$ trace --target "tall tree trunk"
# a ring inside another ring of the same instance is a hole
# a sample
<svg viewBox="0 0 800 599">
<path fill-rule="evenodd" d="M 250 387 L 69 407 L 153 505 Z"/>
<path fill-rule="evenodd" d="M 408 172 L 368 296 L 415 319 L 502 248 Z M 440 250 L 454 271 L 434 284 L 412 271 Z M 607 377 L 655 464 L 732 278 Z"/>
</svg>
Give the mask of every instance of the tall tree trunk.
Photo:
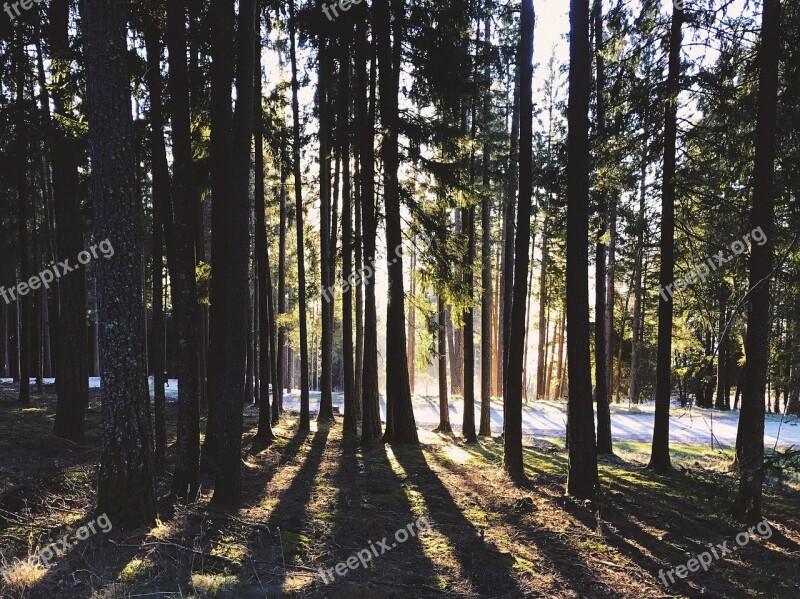
<svg viewBox="0 0 800 599">
<path fill-rule="evenodd" d="M 28 146 L 26 116 L 24 105 L 25 73 L 27 66 L 27 56 L 25 52 L 24 29 L 21 21 L 17 28 L 17 45 L 15 55 L 16 93 L 16 118 L 15 125 L 16 147 L 15 153 L 17 158 L 16 170 L 18 237 L 20 260 L 19 279 L 24 282 L 29 280 L 28 245 L 28 208 L 27 153 Z M 30 404 L 30 353 L 31 319 L 30 298 L 20 293 L 18 298 L 20 327 L 20 389 L 18 399 L 20 404 Z"/>
<path fill-rule="evenodd" d="M 664 291 L 674 281 L 674 230 L 676 151 L 677 139 L 677 104 L 679 91 L 680 57 L 682 38 L 681 28 L 684 18 L 683 10 L 675 3 L 673 7 L 672 23 L 669 48 L 669 69 L 667 83 L 667 99 L 665 113 L 664 158 L 662 193 L 661 238 L 660 242 L 661 260 L 659 282 L 662 291 L 659 296 L 657 368 L 656 381 L 656 405 L 651 457 L 648 467 L 659 473 L 665 473 L 670 467 L 669 442 L 669 424 L 671 395 L 673 302 Z"/>
<path fill-rule="evenodd" d="M 545 213 L 542 238 L 542 249 L 541 266 L 539 284 L 539 310 L 537 356 L 536 387 L 536 400 L 545 399 L 545 372 L 547 323 L 546 319 L 547 313 L 548 298 L 547 291 L 547 269 L 549 257 L 549 218 L 547 214 L 548 206 L 545 204 Z"/>
<path fill-rule="evenodd" d="M 585 498 L 594 496 L 599 485 L 598 480 L 594 417 L 591 398 L 591 371 L 589 341 L 588 251 L 588 216 L 590 153 L 588 121 L 591 73 L 591 49 L 589 39 L 589 0 L 570 0 L 570 59 L 568 116 L 567 253 L 567 316 L 568 338 L 567 342 L 569 387 L 568 426 L 567 432 L 569 451 L 568 493 L 575 497 Z"/>
<path fill-rule="evenodd" d="M 153 317 L 152 355 L 154 386 L 154 425 L 155 447 L 154 460 L 156 464 L 163 464 L 166 452 L 166 423 L 165 372 L 166 368 L 163 283 L 163 236 L 161 219 L 158 210 L 153 210 L 152 269 L 153 284 L 152 293 Z"/>
<path fill-rule="evenodd" d="M 97 513 L 106 513 L 116 528 L 124 529 L 150 525 L 155 521 L 156 511 L 148 412 L 149 396 L 146 372 L 143 313 L 141 303 L 143 285 L 134 182 L 133 141 L 129 80 L 124 58 L 127 54 L 125 13 L 116 2 L 109 0 L 86 0 L 82 5 L 82 14 L 88 86 L 90 160 L 92 167 L 92 191 L 95 240 L 108 240 L 114 245 L 115 255 L 109 260 L 98 260 L 95 265 L 103 383 L 101 390 L 101 458 L 98 476 Z"/>
<path fill-rule="evenodd" d="M 299 91 L 299 85 L 297 73 L 295 0 L 290 1 L 290 54 L 292 74 L 293 147 L 293 164 L 295 184 L 295 196 L 298 278 L 298 296 L 300 347 L 300 359 L 301 409 L 299 431 L 304 432 L 310 431 L 309 358 L 308 346 L 305 262 L 304 226 L 302 186 L 302 167 L 300 157 L 300 120 L 298 95 Z"/>
<path fill-rule="evenodd" d="M 412 397 L 415 390 L 415 377 L 416 337 L 416 309 L 413 299 L 416 293 L 416 281 L 415 277 L 416 265 L 416 248 L 412 242 L 409 270 L 409 280 L 410 284 L 409 295 L 412 299 L 409 301 L 407 311 L 407 358 L 409 377 L 409 386 Z"/>
<path fill-rule="evenodd" d="M 597 191 L 600 226 L 596 248 L 596 272 L 595 276 L 596 286 L 595 309 L 595 399 L 597 406 L 597 451 L 600 455 L 613 453 L 610 424 L 608 351 L 606 319 L 607 315 L 607 274 L 606 270 L 607 250 L 605 239 L 608 229 L 608 192 L 602 187 Z M 595 0 L 593 14 L 595 41 L 597 115 L 597 136 L 601 143 L 606 140 L 605 91 L 605 65 L 603 56 L 604 44 L 602 5 L 601 0 Z"/>
<path fill-rule="evenodd" d="M 473 265 L 475 261 L 476 248 L 475 231 L 475 206 L 470 206 L 463 211 L 468 237 L 468 247 L 465 265 L 465 278 L 466 288 L 469 295 L 469 305 L 464 313 L 463 346 L 464 384 L 463 388 L 464 404 L 462 432 L 467 443 L 472 443 L 477 441 L 475 426 L 475 368 L 474 335 L 474 309 L 472 305 L 474 297 L 474 286 Z"/>
<path fill-rule="evenodd" d="M 279 214 L 279 246 L 278 269 L 278 316 L 276 320 L 281 320 L 282 316 L 286 311 L 286 255 L 287 233 L 287 202 L 288 198 L 287 177 L 287 167 L 289 162 L 285 148 L 282 152 L 280 201 Z M 273 401 L 272 410 L 272 423 L 277 425 L 282 407 L 282 400 L 287 378 L 284 366 L 286 358 L 286 333 L 285 328 L 281 322 L 277 332 L 277 343 L 276 354 L 273 359 L 276 360 L 276 377 L 273 381 L 274 391 L 277 395 L 277 401 Z M 286 144 L 284 139 L 284 149 Z"/>
<path fill-rule="evenodd" d="M 173 152 L 173 202 L 172 211 L 175 216 L 175 262 L 174 275 L 171 279 L 176 322 L 178 378 L 178 407 L 176 428 L 175 463 L 171 492 L 178 498 L 192 500 L 199 490 L 200 461 L 199 356 L 198 336 L 200 320 L 197 298 L 194 216 L 195 205 L 191 140 L 189 79 L 186 58 L 186 12 L 184 0 L 170 0 L 167 6 L 168 47 L 170 64 L 169 75 Z M 234 354 L 225 354 L 226 359 L 232 359 Z"/>
<path fill-rule="evenodd" d="M 360 124 L 359 129 L 362 222 L 363 226 L 363 241 L 365 305 L 364 314 L 364 346 L 362 392 L 362 428 L 361 445 L 369 445 L 381 436 L 381 425 L 378 383 L 376 296 L 374 274 L 376 254 L 377 219 L 374 183 L 375 173 L 374 163 L 376 62 L 374 48 L 369 48 L 366 25 L 368 17 L 367 7 L 365 3 L 357 22 L 356 64 L 357 70 L 357 119 Z M 368 59 L 372 63 L 368 79 L 366 66 Z"/>
<path fill-rule="evenodd" d="M 729 409 L 725 406 L 729 401 L 726 395 L 728 386 L 727 379 L 727 335 L 725 329 L 728 317 L 727 306 L 727 301 L 728 291 L 727 286 L 724 282 L 720 288 L 719 305 L 717 373 L 717 383 L 715 408 L 721 410 Z"/>
<path fill-rule="evenodd" d="M 86 312 L 86 278 L 83 269 L 60 281 L 57 291 L 58 307 L 56 327 L 58 343 L 56 349 L 56 389 L 58 400 L 53 435 L 80 443 L 84 438 L 84 412 L 88 402 L 88 346 Z M 74 140 L 61 125 L 66 119 L 56 118 L 50 121 L 48 116 L 52 163 L 54 207 L 57 234 L 55 253 L 56 260 L 78 255 L 83 246 L 78 189 L 78 173 Z M 65 0 L 52 0 L 49 10 L 50 26 L 49 40 L 51 67 L 55 72 L 65 68 L 71 58 L 68 36 L 69 18 L 69 2 Z M 67 110 L 61 86 L 54 86 L 52 99 L 56 117 L 66 117 Z M 42 90 L 45 100 L 44 105 L 49 112 L 46 85 Z M 60 347 L 64 338 L 69 340 L 69 349 Z"/>
<path fill-rule="evenodd" d="M 533 133 L 533 104 L 532 97 L 534 25 L 535 17 L 533 0 L 521 0 L 521 33 L 519 50 L 521 91 L 520 96 L 520 166 L 518 213 L 515 245 L 513 294 L 508 352 L 505 401 L 504 469 L 514 477 L 524 477 L 524 467 L 522 445 L 522 408 L 524 324 L 526 320 L 527 273 L 529 266 L 529 256 L 533 183 L 531 170 L 533 155 L 532 139 Z"/>
<path fill-rule="evenodd" d="M 484 194 L 481 200 L 481 220 L 482 230 L 481 265 L 481 405 L 479 436 L 491 436 L 491 404 L 492 352 L 492 279 L 491 244 L 490 176 L 491 146 L 489 129 L 491 117 L 491 97 L 489 91 L 491 84 L 491 19 L 486 15 L 484 22 L 484 56 L 485 64 L 484 83 L 487 87 L 483 97 L 482 133 L 484 137 L 482 173 L 483 178 L 482 183 Z"/>
<path fill-rule="evenodd" d="M 363 404 L 363 392 L 364 336 L 364 287 L 357 274 L 353 280 L 357 281 L 355 295 L 355 363 L 353 401 L 356 423 L 360 422 L 362 418 Z M 354 165 L 356 178 L 353 189 L 355 202 L 354 203 L 355 225 L 354 238 L 355 260 L 355 273 L 363 273 L 363 254 L 361 216 L 361 189 L 360 152 L 358 143 L 355 142 Z"/>
<path fill-rule="evenodd" d="M 564 351 L 565 330 L 566 322 L 566 312 L 562 310 L 559 326 L 558 347 L 556 371 L 556 385 L 555 400 L 560 401 L 563 395 L 563 373 Z"/>
<path fill-rule="evenodd" d="M 355 390 L 353 322 L 353 250 L 351 157 L 350 134 L 350 49 L 353 25 L 349 20 L 340 41 L 340 54 L 339 58 L 340 72 L 338 145 L 343 165 L 342 174 L 342 278 L 346 280 L 342 294 L 343 362 L 344 410 L 343 435 L 352 439 L 356 437 L 359 411 Z"/>
<path fill-rule="evenodd" d="M 319 39 L 319 56 L 318 99 L 320 158 L 319 156 L 320 180 L 320 262 L 322 291 L 321 308 L 321 391 L 319 412 L 317 422 L 330 422 L 334 420 L 332 398 L 333 312 L 335 297 L 332 287 L 332 266 L 336 255 L 331 253 L 331 223 L 330 138 L 332 130 L 328 98 L 333 66 L 329 54 L 326 29 L 322 27 Z"/>
<path fill-rule="evenodd" d="M 174 233 L 170 192 L 170 179 L 164 137 L 164 119 L 162 110 L 161 45 L 153 16 L 148 16 L 145 31 L 145 43 L 147 55 L 147 82 L 150 105 L 150 132 L 153 211 L 153 299 L 153 348 L 152 359 L 154 371 L 154 409 L 155 461 L 158 465 L 164 462 L 166 448 L 166 417 L 165 378 L 166 364 L 163 283 L 165 222 L 169 222 Z M 168 260 L 171 269 L 171 279 L 178 280 L 174 249 L 174 237 L 167 232 L 172 247 Z"/>
<path fill-rule="evenodd" d="M 392 340 L 386 347 L 387 415 L 384 441 L 390 443 L 418 443 L 418 439 L 409 384 L 405 322 L 405 303 L 399 180 L 399 108 L 398 101 L 404 14 L 405 10 L 404 0 L 376 0 L 374 8 L 380 72 L 379 83 L 380 88 L 379 99 L 381 121 L 385 134 L 382 146 L 382 159 L 384 166 L 384 188 L 388 273 L 388 297 L 386 338 Z"/>
<path fill-rule="evenodd" d="M 749 287 L 751 296 L 748 308 L 747 323 L 745 378 L 737 439 L 737 461 L 740 467 L 741 477 L 733 511 L 734 517 L 751 524 L 761 520 L 762 489 L 764 474 L 764 401 L 769 355 L 769 343 L 770 279 L 773 267 L 773 250 L 774 188 L 777 118 L 778 74 L 780 43 L 780 0 L 764 0 L 762 20 L 761 45 L 759 51 L 760 70 L 753 191 L 753 203 L 750 218 L 750 230 L 761 230 L 767 241 L 762 245 L 753 245 L 751 250 Z"/>
<path fill-rule="evenodd" d="M 512 305 L 515 267 L 514 262 L 515 234 L 514 220 L 515 216 L 515 201 L 519 185 L 520 164 L 519 159 L 519 144 L 522 61 L 520 45 L 517 52 L 517 67 L 515 71 L 513 97 L 510 144 L 508 160 L 508 178 L 503 209 L 503 244 L 500 271 L 501 271 L 499 311 L 499 320 L 501 324 L 499 349 L 502 353 L 499 379 L 502 385 L 504 401 L 504 414 L 506 410 L 505 400 L 507 391 L 506 382 L 512 319 Z"/>
<path fill-rule="evenodd" d="M 257 399 L 259 406 L 259 422 L 256 438 L 262 441 L 269 441 L 275 438 L 272 428 L 274 410 L 270 412 L 270 389 L 267 379 L 273 383 L 273 406 L 277 406 L 277 395 L 280 386 L 276 376 L 267 376 L 273 366 L 277 369 L 274 343 L 271 339 L 271 333 L 274 327 L 274 310 L 270 309 L 272 302 L 272 290 L 269 284 L 270 276 L 269 249 L 266 224 L 266 204 L 264 180 L 263 119 L 262 90 L 262 71 L 260 23 L 260 17 L 257 16 L 256 24 L 254 72 L 254 98 L 253 130 L 255 154 L 254 159 L 255 247 L 257 270 L 257 287 L 259 302 L 258 310 L 262 316 L 258 333 L 261 352 L 259 357 L 261 374 L 264 378 Z M 283 184 L 281 194 L 283 203 Z"/>
<path fill-rule="evenodd" d="M 209 388 L 214 411 L 214 422 L 217 447 L 217 463 L 213 504 L 230 506 L 238 505 L 241 495 L 241 446 L 243 426 L 242 417 L 246 362 L 246 312 L 247 308 L 249 237 L 248 233 L 250 156 L 252 133 L 256 0 L 242 0 L 239 4 L 239 15 L 235 47 L 233 36 L 233 6 L 216 0 L 212 4 L 212 11 L 219 30 L 212 46 L 212 227 L 211 346 L 210 362 L 213 368 Z M 236 111 L 231 115 L 231 87 L 234 47 L 238 49 L 236 60 Z M 221 172 L 222 166 L 230 170 L 226 173 Z"/>
<path fill-rule="evenodd" d="M 639 373 L 641 339 L 643 276 L 644 233 L 647 226 L 646 217 L 646 186 L 647 166 L 646 155 L 643 155 L 640 177 L 640 198 L 639 211 L 636 222 L 636 233 L 637 237 L 634 270 L 634 301 L 632 323 L 632 335 L 631 364 L 629 388 L 629 401 L 638 405 L 640 396 Z"/>
<path fill-rule="evenodd" d="M 452 433 L 452 428 L 450 423 L 449 414 L 448 389 L 447 382 L 447 349 L 446 308 L 444 300 L 440 294 L 437 299 L 437 303 L 438 325 L 437 329 L 438 361 L 439 409 L 439 423 L 434 432 L 447 433 Z"/>
</svg>

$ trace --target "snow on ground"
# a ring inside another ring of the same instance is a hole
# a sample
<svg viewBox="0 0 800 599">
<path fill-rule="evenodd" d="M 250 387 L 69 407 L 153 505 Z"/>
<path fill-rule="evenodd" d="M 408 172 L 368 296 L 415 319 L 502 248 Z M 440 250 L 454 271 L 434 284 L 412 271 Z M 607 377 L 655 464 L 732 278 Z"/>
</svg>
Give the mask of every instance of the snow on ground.
<svg viewBox="0 0 800 599">
<path fill-rule="evenodd" d="M 670 422 L 670 440 L 674 443 L 697 443 L 711 445 L 713 430 L 714 446 L 732 447 L 735 443 L 739 411 L 723 412 L 695 407 L 685 408 L 673 404 Z M 612 437 L 615 442 L 628 441 L 648 442 L 652 439 L 654 405 L 650 403 L 630 407 L 626 404 L 611 404 Z M 557 402 L 537 401 L 523 405 L 523 434 L 527 436 L 564 438 L 566 423 L 566 404 Z M 769 447 L 776 445 L 780 447 L 800 446 L 800 418 L 767 414 L 765 425 L 765 444 Z M 417 424 L 423 428 L 435 428 L 438 424 L 438 397 L 414 396 L 414 408 Z M 450 419 L 453 429 L 460 430 L 463 419 L 463 401 L 457 400 L 449 403 Z M 494 400 L 491 408 L 492 431 L 498 434 L 502 432 L 502 402 Z M 290 394 L 284 394 L 284 409 L 300 410 L 300 391 L 294 391 Z M 177 400 L 177 380 L 170 379 L 166 392 L 167 400 Z M 343 394 L 333 394 L 333 404 L 343 414 Z M 318 406 L 320 393 L 311 392 L 311 412 Z M 100 388 L 100 378 L 94 377 L 90 379 L 90 388 Z M 385 421 L 385 399 L 381 397 L 381 413 Z M 476 421 L 480 406 L 480 401 L 476 401 Z M 153 389 L 153 380 L 150 376 L 149 383 L 151 394 Z M 54 379 L 44 379 L 44 384 L 52 384 Z M 11 383 L 11 379 L 0 379 L 0 383 Z"/>
</svg>

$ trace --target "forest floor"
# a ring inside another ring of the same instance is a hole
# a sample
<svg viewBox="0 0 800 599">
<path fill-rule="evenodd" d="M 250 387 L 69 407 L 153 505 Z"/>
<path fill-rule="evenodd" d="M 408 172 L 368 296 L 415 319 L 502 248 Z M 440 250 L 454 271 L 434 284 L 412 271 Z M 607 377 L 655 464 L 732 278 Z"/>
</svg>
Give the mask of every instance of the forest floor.
<svg viewBox="0 0 800 599">
<path fill-rule="evenodd" d="M 13 386 L 0 384 L 0 551 L 11 585 L 0 579 L 0 598 L 44 598 L 109 599 L 143 597 L 215 599 L 296 598 L 557 598 L 758 597 L 786 599 L 800 597 L 800 482 L 796 474 L 769 477 L 763 504 L 771 535 L 751 535 L 743 547 L 665 589 L 658 573 L 683 565 L 712 545 L 733 544 L 738 534 L 747 529 L 727 516 L 736 486 L 729 449 L 712 451 L 708 446 L 672 444 L 673 471 L 662 477 L 644 468 L 650 445 L 636 441 L 615 443 L 615 456 L 601 458 L 602 498 L 596 502 L 574 501 L 564 495 L 568 458 L 561 439 L 526 439 L 525 456 L 528 484 L 516 487 L 502 471 L 502 440 L 496 437 L 465 445 L 459 438 L 420 429 L 420 447 L 377 446 L 368 450 L 343 445 L 340 425 L 313 425 L 310 435 L 296 434 L 297 415 L 290 412 L 275 430 L 278 439 L 268 447 L 254 447 L 249 441 L 257 424 L 257 412 L 248 406 L 245 415 L 246 444 L 243 462 L 244 506 L 236 512 L 220 512 L 209 506 L 211 478 L 205 475 L 202 495 L 196 503 L 174 507 L 161 499 L 156 528 L 95 534 L 58 554 L 47 570 L 18 561 L 92 520 L 93 483 L 99 456 L 99 406 L 93 389 L 86 444 L 78 446 L 51 436 L 56 394 L 51 386 L 36 394 L 30 406 L 18 406 Z M 366 568 L 359 564 L 326 584 L 320 572 L 376 546 Z M 157 478 L 159 498 L 168 494 L 171 456 Z M 415 529 L 404 543 L 395 533 Z M 173 423 L 175 404 L 168 405 Z"/>
</svg>

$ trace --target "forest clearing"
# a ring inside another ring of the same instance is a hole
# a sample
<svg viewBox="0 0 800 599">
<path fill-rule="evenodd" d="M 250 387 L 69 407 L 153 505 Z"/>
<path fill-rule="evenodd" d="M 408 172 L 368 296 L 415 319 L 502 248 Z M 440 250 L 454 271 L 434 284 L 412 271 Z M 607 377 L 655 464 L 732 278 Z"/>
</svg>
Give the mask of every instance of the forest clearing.
<svg viewBox="0 0 800 599">
<path fill-rule="evenodd" d="M 14 0 L 0 10 L 0 599 L 517 598 L 798 599 L 800 586 L 800 3 L 791 0 Z"/>
</svg>

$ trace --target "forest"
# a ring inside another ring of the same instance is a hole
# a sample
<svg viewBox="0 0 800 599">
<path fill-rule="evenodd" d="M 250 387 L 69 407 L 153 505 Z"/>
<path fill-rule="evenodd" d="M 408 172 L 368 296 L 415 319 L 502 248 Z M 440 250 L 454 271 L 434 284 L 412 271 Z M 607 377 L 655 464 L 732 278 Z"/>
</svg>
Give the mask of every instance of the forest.
<svg viewBox="0 0 800 599">
<path fill-rule="evenodd" d="M 800 589 L 800 2 L 789 0 L 3 0 L 0 16 L 0 599 L 547 598 L 599 599 L 798 598 Z"/>
</svg>

